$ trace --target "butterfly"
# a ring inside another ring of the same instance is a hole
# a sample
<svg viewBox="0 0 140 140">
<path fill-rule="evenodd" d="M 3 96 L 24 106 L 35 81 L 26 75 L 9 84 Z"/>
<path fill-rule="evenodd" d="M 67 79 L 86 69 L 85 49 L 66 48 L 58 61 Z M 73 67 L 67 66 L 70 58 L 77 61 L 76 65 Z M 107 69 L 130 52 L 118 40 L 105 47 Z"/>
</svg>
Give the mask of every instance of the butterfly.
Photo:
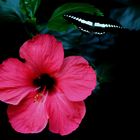
<svg viewBox="0 0 140 140">
<path fill-rule="evenodd" d="M 80 12 L 72 12 L 68 13 L 65 13 L 63 16 L 66 21 L 73 24 L 81 31 L 85 33 L 89 33 L 88 34 L 92 33 L 98 35 L 102 35 L 106 33 L 115 33 L 119 31 L 125 30 L 127 29 L 123 27 L 117 22 L 112 19 L 102 16 L 91 15 L 91 14 Z"/>
</svg>

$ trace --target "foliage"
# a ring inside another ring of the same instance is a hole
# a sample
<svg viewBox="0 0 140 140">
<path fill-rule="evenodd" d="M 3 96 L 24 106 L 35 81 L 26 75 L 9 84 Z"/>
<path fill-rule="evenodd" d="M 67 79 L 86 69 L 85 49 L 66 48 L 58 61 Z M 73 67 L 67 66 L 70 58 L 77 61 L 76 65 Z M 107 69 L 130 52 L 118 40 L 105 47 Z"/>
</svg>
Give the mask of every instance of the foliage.
<svg viewBox="0 0 140 140">
<path fill-rule="evenodd" d="M 47 25 L 49 29 L 56 31 L 65 31 L 70 28 L 73 27 L 75 26 L 73 26 L 64 20 L 63 16 L 65 13 L 72 12 L 83 12 L 88 13 L 93 15 L 102 16 L 103 16 L 103 14 L 99 9 L 95 8 L 95 6 L 89 4 L 83 3 L 67 3 L 57 8 L 52 15 Z"/>
</svg>

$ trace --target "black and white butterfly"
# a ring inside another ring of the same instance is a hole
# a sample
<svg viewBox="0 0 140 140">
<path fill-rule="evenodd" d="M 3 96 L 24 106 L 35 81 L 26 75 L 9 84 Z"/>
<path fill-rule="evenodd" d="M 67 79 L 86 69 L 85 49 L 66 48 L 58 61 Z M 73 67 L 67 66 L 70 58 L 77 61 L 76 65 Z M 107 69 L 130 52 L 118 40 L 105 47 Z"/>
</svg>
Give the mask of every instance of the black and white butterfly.
<svg viewBox="0 0 140 140">
<path fill-rule="evenodd" d="M 126 30 L 126 28 L 122 27 L 119 23 L 109 18 L 107 18 L 103 16 L 97 16 L 86 13 L 80 12 L 70 12 L 72 13 L 68 13 L 64 14 L 64 19 L 70 23 L 71 23 L 78 27 L 79 30 L 85 33 L 93 33 L 97 35 L 101 35 L 107 33 L 114 33 L 119 31 Z"/>
</svg>

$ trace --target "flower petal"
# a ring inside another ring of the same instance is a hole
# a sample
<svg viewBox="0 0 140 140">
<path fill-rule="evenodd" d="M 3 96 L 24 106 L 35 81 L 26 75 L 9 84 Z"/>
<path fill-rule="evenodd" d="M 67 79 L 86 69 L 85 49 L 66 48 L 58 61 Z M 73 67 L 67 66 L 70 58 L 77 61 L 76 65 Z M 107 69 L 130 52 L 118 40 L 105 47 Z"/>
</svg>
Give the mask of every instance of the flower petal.
<svg viewBox="0 0 140 140">
<path fill-rule="evenodd" d="M 96 74 L 94 70 L 89 65 L 87 61 L 83 58 L 79 56 L 71 56 L 64 59 L 64 64 L 63 64 L 59 74 L 57 75 L 56 76 L 58 80 L 58 87 L 62 90 L 60 91 L 64 92 L 68 99 L 74 101 L 79 101 L 83 100 L 93 92 L 91 91 L 95 88 L 96 84 Z"/>
<path fill-rule="evenodd" d="M 20 51 L 20 57 L 24 58 L 29 65 L 31 65 L 34 69 L 38 69 L 39 72 L 53 72 L 58 70 L 61 66 L 63 62 L 64 56 L 64 51 L 62 45 L 62 43 L 58 41 L 54 38 L 54 36 L 42 34 L 43 35 L 38 35 L 34 37 L 30 40 L 25 42 L 21 48 Z"/>
<path fill-rule="evenodd" d="M 19 104 L 15 106 L 13 105 L 9 105 L 8 110 L 8 114 L 9 120 L 12 126 L 17 132 L 26 133 L 36 133 L 40 132 L 46 127 L 48 120 L 48 116 L 46 112 L 45 99 L 42 101 L 36 101 L 34 100 L 35 94 L 30 93 L 30 95 L 24 98 Z"/>
<path fill-rule="evenodd" d="M 22 98 L 23 99 L 32 89 L 33 91 L 33 87 L 31 85 L 31 80 L 33 75 L 34 75 L 28 68 L 25 64 L 21 62 L 17 59 L 13 58 L 10 58 L 6 60 L 1 64 L 0 71 L 0 100 L 7 103 L 12 104 L 18 104 Z"/>
<path fill-rule="evenodd" d="M 48 96 L 47 101 L 47 111 L 49 115 L 49 130 L 52 132 L 57 133 L 61 135 L 65 135 L 69 134 L 74 131 L 78 127 L 82 120 L 84 116 L 86 111 L 84 102 L 80 101 L 81 102 L 72 102 L 67 99 L 64 95 L 65 94 L 56 93 L 55 94 Z"/>
</svg>

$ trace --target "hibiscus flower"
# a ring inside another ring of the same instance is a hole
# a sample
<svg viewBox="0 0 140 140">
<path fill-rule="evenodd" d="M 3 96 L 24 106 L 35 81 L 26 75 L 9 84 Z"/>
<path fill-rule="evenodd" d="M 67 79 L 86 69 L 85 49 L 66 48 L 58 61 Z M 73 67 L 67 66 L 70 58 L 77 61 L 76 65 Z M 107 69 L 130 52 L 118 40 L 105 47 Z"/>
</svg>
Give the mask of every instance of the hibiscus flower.
<svg viewBox="0 0 140 140">
<path fill-rule="evenodd" d="M 57 133 L 61 135 L 66 135 L 74 131 L 78 127 L 82 120 L 85 114 L 86 109 L 83 100 L 89 96 L 96 85 L 96 74 L 94 70 L 90 67 L 88 63 L 83 57 L 79 56 L 71 56 L 64 58 L 64 52 L 63 48 L 62 43 L 57 40 L 53 36 L 49 35 L 38 35 L 27 41 L 20 47 L 20 57 L 25 60 L 25 63 L 15 58 L 10 58 L 6 60 L 1 64 L 0 71 L 0 100 L 4 102 L 9 104 L 7 112 L 8 114 L 9 121 L 11 125 L 17 132 L 26 133 L 36 133 L 41 132 L 49 123 L 49 130 L 52 132 Z"/>
</svg>

